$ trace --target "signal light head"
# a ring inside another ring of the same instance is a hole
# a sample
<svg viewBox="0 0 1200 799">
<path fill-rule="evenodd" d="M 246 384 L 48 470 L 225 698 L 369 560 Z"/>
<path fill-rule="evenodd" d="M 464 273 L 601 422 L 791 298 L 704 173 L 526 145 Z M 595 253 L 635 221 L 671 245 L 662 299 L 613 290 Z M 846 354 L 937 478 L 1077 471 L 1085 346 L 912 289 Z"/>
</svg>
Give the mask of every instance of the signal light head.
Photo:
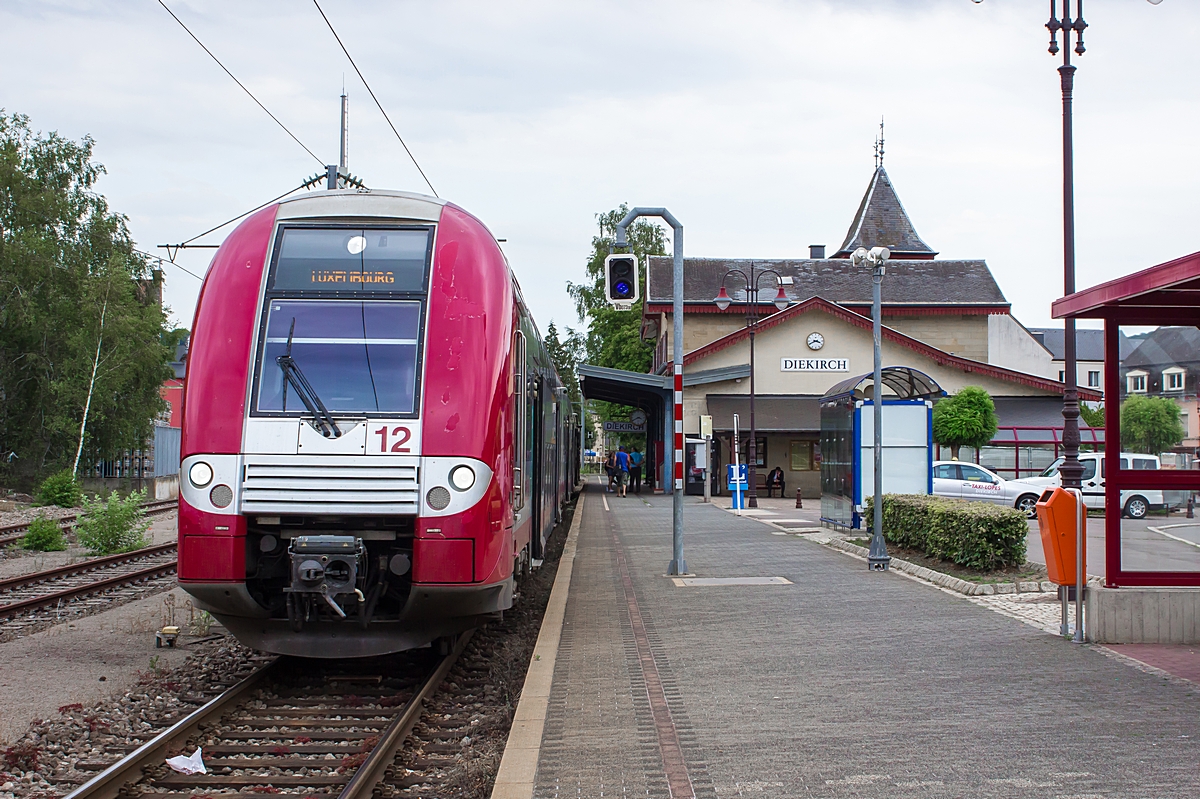
<svg viewBox="0 0 1200 799">
<path fill-rule="evenodd" d="M 611 303 L 635 303 L 639 296 L 639 287 L 637 258 L 632 254 L 612 254 L 605 259 L 605 279 L 606 299 Z"/>
</svg>

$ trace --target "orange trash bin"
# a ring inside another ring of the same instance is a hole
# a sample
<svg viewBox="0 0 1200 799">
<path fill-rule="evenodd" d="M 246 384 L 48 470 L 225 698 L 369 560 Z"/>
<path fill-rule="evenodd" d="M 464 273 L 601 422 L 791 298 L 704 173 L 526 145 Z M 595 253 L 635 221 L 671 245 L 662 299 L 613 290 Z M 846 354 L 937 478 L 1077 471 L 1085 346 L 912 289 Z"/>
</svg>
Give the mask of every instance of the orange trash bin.
<svg viewBox="0 0 1200 799">
<path fill-rule="evenodd" d="M 1074 585 L 1076 581 L 1077 503 L 1075 495 L 1061 487 L 1045 490 L 1036 504 L 1037 518 L 1050 581 L 1060 585 Z M 1086 534 L 1082 556 L 1086 575 Z M 1086 510 L 1084 510 L 1084 524 L 1086 529 Z"/>
</svg>

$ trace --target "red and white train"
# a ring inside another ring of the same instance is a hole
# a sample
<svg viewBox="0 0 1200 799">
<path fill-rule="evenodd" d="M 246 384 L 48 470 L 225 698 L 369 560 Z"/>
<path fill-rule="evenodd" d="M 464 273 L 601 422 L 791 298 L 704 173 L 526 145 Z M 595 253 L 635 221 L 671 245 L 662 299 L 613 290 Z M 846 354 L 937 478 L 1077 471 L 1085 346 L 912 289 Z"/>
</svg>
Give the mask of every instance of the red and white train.
<svg viewBox="0 0 1200 799">
<path fill-rule="evenodd" d="M 179 584 L 245 644 L 270 652 L 322 658 L 364 657 L 418 647 L 467 629 L 512 607 L 515 580 L 537 563 L 578 474 L 579 424 L 496 239 L 478 219 L 451 203 L 420 195 L 389 191 L 330 190 L 281 201 L 248 217 L 221 245 L 205 278 L 193 325 L 184 396 L 179 524 Z"/>
</svg>

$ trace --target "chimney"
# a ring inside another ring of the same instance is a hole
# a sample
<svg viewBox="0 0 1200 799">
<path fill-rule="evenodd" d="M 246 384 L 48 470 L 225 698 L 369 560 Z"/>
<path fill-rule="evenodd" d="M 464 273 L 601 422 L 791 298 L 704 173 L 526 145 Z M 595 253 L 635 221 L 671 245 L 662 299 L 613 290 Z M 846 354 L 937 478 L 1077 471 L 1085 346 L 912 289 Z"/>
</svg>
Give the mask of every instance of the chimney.
<svg viewBox="0 0 1200 799">
<path fill-rule="evenodd" d="M 826 245 L 822 244 L 823 245 L 810 245 L 810 259 L 825 259 L 826 255 L 825 256 Z"/>
</svg>

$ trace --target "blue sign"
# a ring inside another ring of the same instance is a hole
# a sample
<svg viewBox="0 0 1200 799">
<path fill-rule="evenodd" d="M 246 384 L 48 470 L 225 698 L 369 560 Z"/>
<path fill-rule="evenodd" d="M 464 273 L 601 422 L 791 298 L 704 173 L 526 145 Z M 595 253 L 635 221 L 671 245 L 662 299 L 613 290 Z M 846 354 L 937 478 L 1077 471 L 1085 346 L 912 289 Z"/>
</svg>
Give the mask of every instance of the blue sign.
<svg viewBox="0 0 1200 799">
<path fill-rule="evenodd" d="M 748 473 L 746 464 L 738 464 L 736 479 L 733 464 L 727 464 L 727 486 L 732 496 L 732 509 L 740 509 L 745 507 L 745 493 L 747 489 L 748 481 Z"/>
</svg>

